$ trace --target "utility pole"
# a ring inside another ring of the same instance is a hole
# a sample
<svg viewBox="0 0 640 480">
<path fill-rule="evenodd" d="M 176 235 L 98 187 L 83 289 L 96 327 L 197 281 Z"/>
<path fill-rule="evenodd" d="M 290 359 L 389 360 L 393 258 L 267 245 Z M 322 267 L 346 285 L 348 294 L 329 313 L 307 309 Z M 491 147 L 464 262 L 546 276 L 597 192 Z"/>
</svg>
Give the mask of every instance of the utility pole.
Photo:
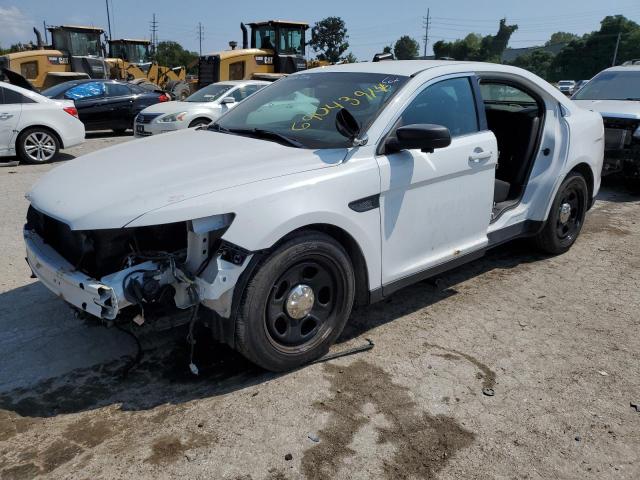
<svg viewBox="0 0 640 480">
<path fill-rule="evenodd" d="M 151 35 L 152 51 L 153 55 L 155 55 L 157 44 L 157 37 L 158 23 L 156 20 L 156 15 L 157 14 L 153 13 L 153 18 L 150 24 Z"/>
<path fill-rule="evenodd" d="M 45 38 L 45 44 L 48 44 L 48 37 L 47 30 L 46 21 L 43 20 L 43 27 Z"/>
<path fill-rule="evenodd" d="M 198 29 L 199 49 L 199 53 L 201 57 L 202 55 L 202 42 L 204 35 L 204 29 L 201 22 L 199 22 L 198 25 Z"/>
<path fill-rule="evenodd" d="M 621 32 L 619 32 L 617 36 L 616 46 L 615 47 L 613 59 L 612 66 L 615 66 L 616 64 L 619 46 L 621 38 Z"/>
<path fill-rule="evenodd" d="M 105 0 L 106 4 L 107 15 L 108 25 L 109 39 L 112 39 L 111 24 L 109 6 L 109 0 Z"/>
<path fill-rule="evenodd" d="M 428 56 L 427 55 L 427 47 L 429 35 L 430 22 L 431 22 L 430 14 L 430 10 L 428 7 L 427 16 L 423 18 L 423 25 L 425 29 L 424 44 L 424 57 Z"/>
</svg>

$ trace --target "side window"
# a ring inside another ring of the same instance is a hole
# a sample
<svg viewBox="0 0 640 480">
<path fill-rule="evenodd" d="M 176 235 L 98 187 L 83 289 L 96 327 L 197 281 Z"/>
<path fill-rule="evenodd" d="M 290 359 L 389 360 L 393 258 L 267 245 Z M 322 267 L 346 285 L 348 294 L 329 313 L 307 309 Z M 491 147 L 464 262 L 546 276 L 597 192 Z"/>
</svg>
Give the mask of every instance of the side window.
<svg viewBox="0 0 640 480">
<path fill-rule="evenodd" d="M 2 89 L 4 92 L 4 104 L 14 104 L 31 103 L 35 103 L 33 100 L 19 93 L 9 89 Z"/>
<path fill-rule="evenodd" d="M 117 83 L 106 83 L 106 96 L 110 97 L 123 96 L 131 95 L 131 91 L 129 87 L 125 85 Z"/>
<path fill-rule="evenodd" d="M 1 87 L 0 88 L 0 105 L 4 104 L 6 103 L 4 99 L 4 93 L 5 89 Z"/>
<path fill-rule="evenodd" d="M 525 92 L 510 85 L 494 83 L 486 83 L 482 82 L 480 87 L 482 96 L 484 101 L 490 103 L 511 103 L 529 105 L 536 105 L 536 100 Z"/>
<path fill-rule="evenodd" d="M 441 81 L 428 87 L 419 94 L 405 110 L 401 117 L 401 125 L 420 124 L 436 124 L 446 126 L 450 131 L 452 137 L 473 133 L 479 130 L 475 101 L 468 77 L 464 77 Z"/>
<path fill-rule="evenodd" d="M 30 61 L 24 63 L 20 65 L 21 75 L 26 78 L 30 80 L 36 79 L 38 75 L 38 61 Z"/>
<path fill-rule="evenodd" d="M 102 97 L 105 92 L 105 87 L 104 83 L 100 82 L 87 82 L 75 86 L 70 89 L 66 92 L 64 96 L 68 99 L 77 100 L 91 98 Z"/>
</svg>

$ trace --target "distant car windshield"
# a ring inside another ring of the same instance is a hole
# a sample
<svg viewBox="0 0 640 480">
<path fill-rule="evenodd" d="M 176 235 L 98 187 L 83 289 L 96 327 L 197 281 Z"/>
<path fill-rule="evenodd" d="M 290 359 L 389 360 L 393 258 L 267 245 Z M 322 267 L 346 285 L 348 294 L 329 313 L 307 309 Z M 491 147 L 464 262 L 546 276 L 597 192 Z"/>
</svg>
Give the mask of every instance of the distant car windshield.
<svg viewBox="0 0 640 480">
<path fill-rule="evenodd" d="M 350 146 L 349 140 L 338 132 L 335 125 L 337 111 L 343 108 L 347 109 L 358 121 L 363 132 L 368 128 L 395 93 L 399 91 L 409 78 L 405 76 L 382 74 L 343 72 L 321 72 L 296 74 L 279 80 L 270 86 L 259 91 L 220 118 L 218 122 L 210 127 L 231 130 L 267 130 L 296 141 L 306 148 L 341 148 Z"/>
<path fill-rule="evenodd" d="M 190 96 L 185 99 L 185 101 L 190 102 L 211 102 L 216 100 L 223 96 L 227 92 L 233 87 L 232 85 L 218 84 L 211 84 L 199 90 Z"/>
<path fill-rule="evenodd" d="M 573 98 L 575 100 L 640 100 L 640 70 L 636 70 L 624 71 L 619 70 L 615 71 L 606 71 L 599 74 L 586 84 Z"/>
</svg>

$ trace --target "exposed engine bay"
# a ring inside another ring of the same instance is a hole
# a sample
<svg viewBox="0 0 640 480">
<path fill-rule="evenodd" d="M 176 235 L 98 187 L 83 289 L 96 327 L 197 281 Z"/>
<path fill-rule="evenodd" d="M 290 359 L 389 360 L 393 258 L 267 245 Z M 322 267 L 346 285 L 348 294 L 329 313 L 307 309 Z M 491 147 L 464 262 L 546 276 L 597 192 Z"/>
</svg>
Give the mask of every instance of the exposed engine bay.
<svg viewBox="0 0 640 480">
<path fill-rule="evenodd" d="M 234 285 L 248 262 L 251 254 L 220 239 L 232 221 L 234 215 L 221 215 L 197 220 L 142 227 L 80 231 L 71 230 L 69 226 L 30 207 L 25 228 L 25 237 L 28 241 L 27 260 L 35 274 L 55 292 L 81 310 L 108 321 L 114 320 L 118 315 L 129 315 L 141 324 L 147 316 L 157 313 L 165 314 L 172 309 L 188 309 L 201 303 L 226 319 L 230 316 Z M 36 252 L 38 260 L 31 258 L 30 252 Z M 135 304 L 138 308 L 122 310 Z"/>
<path fill-rule="evenodd" d="M 640 177 L 640 120 L 629 118 L 622 118 L 603 116 L 605 131 L 605 156 L 602 176 L 606 175 L 621 172 L 626 176 L 631 177 Z"/>
</svg>

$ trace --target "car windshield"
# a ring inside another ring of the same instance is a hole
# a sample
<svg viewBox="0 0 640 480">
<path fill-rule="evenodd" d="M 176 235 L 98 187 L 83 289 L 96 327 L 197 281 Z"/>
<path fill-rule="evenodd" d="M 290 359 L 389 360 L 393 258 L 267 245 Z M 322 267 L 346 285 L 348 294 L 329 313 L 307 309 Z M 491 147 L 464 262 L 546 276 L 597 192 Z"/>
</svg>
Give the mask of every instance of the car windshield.
<svg viewBox="0 0 640 480">
<path fill-rule="evenodd" d="M 190 102 L 211 102 L 216 100 L 220 98 L 233 87 L 233 85 L 221 84 L 211 84 L 199 90 L 190 96 L 185 99 L 185 101 Z"/>
<path fill-rule="evenodd" d="M 630 71 L 606 71 L 599 74 L 586 84 L 573 98 L 575 100 L 640 100 L 640 70 L 634 70 Z"/>
<path fill-rule="evenodd" d="M 368 128 L 392 97 L 406 82 L 409 77 L 396 75 L 343 72 L 323 72 L 297 74 L 281 79 L 254 94 L 222 117 L 211 129 L 248 131 L 255 130 L 268 131 L 293 140 L 305 148 L 341 148 L 351 146 L 350 141 L 338 132 L 335 125 L 337 112 L 343 108 L 347 109 L 359 123 L 363 132 Z"/>
</svg>

